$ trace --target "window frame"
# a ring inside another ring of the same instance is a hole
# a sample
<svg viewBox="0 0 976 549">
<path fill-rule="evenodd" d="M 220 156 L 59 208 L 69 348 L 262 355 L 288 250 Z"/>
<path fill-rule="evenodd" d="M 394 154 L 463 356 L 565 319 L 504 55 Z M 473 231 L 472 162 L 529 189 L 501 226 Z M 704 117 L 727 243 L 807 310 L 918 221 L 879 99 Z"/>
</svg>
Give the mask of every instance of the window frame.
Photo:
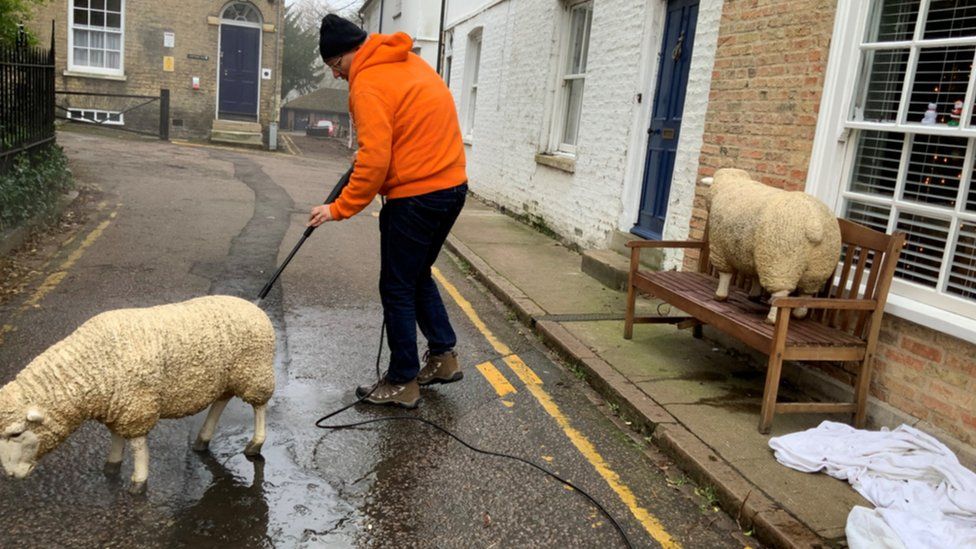
<svg viewBox="0 0 976 549">
<path fill-rule="evenodd" d="M 561 38 L 559 48 L 558 70 L 556 80 L 548 153 L 575 157 L 577 153 L 582 117 L 582 103 L 585 96 L 585 84 L 589 60 L 588 56 L 592 26 L 594 0 L 575 0 L 562 3 L 559 34 Z M 574 11 L 588 6 L 589 10 L 588 24 L 584 25 L 584 37 L 582 41 L 582 47 L 585 54 L 584 61 L 586 68 L 582 73 L 568 73 L 569 69 L 568 65 L 571 51 L 575 51 L 574 44 L 573 19 Z M 565 143 L 564 138 L 569 116 L 571 93 L 569 82 L 575 80 L 583 81 L 580 99 L 580 108 L 576 124 L 576 144 Z"/>
<path fill-rule="evenodd" d="M 102 125 L 124 126 L 124 113 L 120 111 L 109 111 L 101 109 L 92 109 L 80 107 L 71 107 L 67 109 L 67 118 L 81 122 Z M 85 115 L 90 113 L 93 116 L 90 118 Z M 112 120 L 113 115 L 116 120 Z M 99 119 L 100 115 L 103 118 Z"/>
<path fill-rule="evenodd" d="M 920 47 L 968 45 L 976 44 L 976 36 L 956 39 L 919 40 L 924 28 L 917 28 L 911 40 L 884 43 L 880 46 L 867 42 L 871 32 L 872 9 L 876 2 L 857 0 L 838 0 L 835 21 L 813 147 L 806 183 L 806 192 L 821 199 L 839 215 L 844 215 L 847 200 L 855 200 L 861 204 L 878 205 L 888 209 L 888 233 L 897 226 L 899 212 L 921 214 L 951 220 L 937 286 L 933 289 L 895 276 L 885 311 L 976 344 L 976 302 L 944 292 L 944 282 L 951 268 L 955 240 L 962 220 L 968 223 L 976 221 L 976 214 L 965 212 L 965 195 L 975 184 L 972 172 L 976 150 L 976 124 L 971 123 L 976 77 L 976 68 L 970 72 L 961 121 L 967 122 L 954 128 L 906 122 Z M 956 137 L 967 140 L 963 171 L 971 181 L 962 180 L 953 209 L 928 205 L 922 202 L 905 201 L 900 194 L 905 185 L 904 173 L 910 165 L 912 139 L 915 135 Z M 894 122 L 857 121 L 855 107 L 858 100 L 865 57 L 861 51 L 911 47 L 899 101 L 898 114 Z M 866 131 L 895 132 L 905 136 L 896 187 L 889 198 L 849 190 L 861 134 Z M 930 0 L 921 0 L 920 11 L 926 14 Z"/>
<path fill-rule="evenodd" d="M 445 32 L 446 37 L 445 41 L 443 75 L 442 76 L 447 87 L 450 88 L 451 82 L 451 72 L 453 61 L 453 30 Z"/>
<path fill-rule="evenodd" d="M 465 56 L 464 79 L 462 101 L 462 135 L 467 142 L 472 138 L 475 128 L 477 105 L 478 81 L 480 77 L 484 37 L 484 27 L 478 27 L 468 32 Z"/>
<path fill-rule="evenodd" d="M 117 69 L 76 64 L 74 60 L 74 30 L 93 31 L 107 33 L 106 27 L 101 29 L 91 28 L 87 25 L 77 27 L 74 21 L 74 12 L 76 0 L 68 0 L 67 5 L 67 70 L 71 72 L 110 76 L 125 76 L 125 14 L 126 0 L 119 0 L 120 4 L 119 50 L 119 68 Z M 89 11 L 91 1 L 89 0 Z"/>
</svg>

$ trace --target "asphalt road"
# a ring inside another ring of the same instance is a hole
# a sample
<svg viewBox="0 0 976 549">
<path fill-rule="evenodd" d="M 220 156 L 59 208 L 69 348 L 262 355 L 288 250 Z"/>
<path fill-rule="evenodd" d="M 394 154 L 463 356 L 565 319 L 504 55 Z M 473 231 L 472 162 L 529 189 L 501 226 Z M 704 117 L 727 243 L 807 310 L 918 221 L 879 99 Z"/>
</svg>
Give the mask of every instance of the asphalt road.
<svg viewBox="0 0 976 549">
<path fill-rule="evenodd" d="M 264 461 L 249 461 L 241 454 L 253 428 L 250 408 L 236 399 L 227 407 L 207 455 L 189 450 L 203 415 L 161 422 L 149 436 L 150 472 L 147 494 L 133 497 L 125 490 L 132 461 L 127 450 L 120 478 L 102 473 L 110 436 L 102 424 L 87 423 L 44 459 L 27 480 L 0 479 L 0 547 L 624 547 L 620 535 L 586 498 L 525 464 L 472 452 L 432 427 L 412 420 L 385 421 L 353 430 L 326 431 L 315 428 L 315 419 L 353 400 L 352 388 L 373 378 L 382 318 L 378 295 L 378 201 L 355 219 L 324 225 L 307 241 L 262 306 L 277 327 L 277 390 L 271 404 Z M 291 136 L 299 156 L 163 143 L 77 132 L 61 132 L 59 139 L 84 190 L 76 209 L 79 226 L 38 240 L 27 260 L 34 267 L 22 289 L 0 306 L 0 382 L 6 383 L 34 357 L 95 314 L 108 309 L 157 305 L 216 292 L 252 299 L 299 238 L 310 207 L 322 199 L 347 166 L 349 154 L 340 147 Z M 444 252 L 435 267 L 456 332 L 466 377 L 461 383 L 424 390 L 419 410 L 408 412 L 358 406 L 333 419 L 341 423 L 402 415 L 434 421 L 476 447 L 526 458 L 574 482 L 608 508 L 636 547 L 741 547 L 748 543 L 730 518 L 710 507 L 708 487 L 695 489 L 668 461 L 613 421 L 611 410 L 514 320 L 512 315 L 464 273 L 463 266 Z"/>
</svg>

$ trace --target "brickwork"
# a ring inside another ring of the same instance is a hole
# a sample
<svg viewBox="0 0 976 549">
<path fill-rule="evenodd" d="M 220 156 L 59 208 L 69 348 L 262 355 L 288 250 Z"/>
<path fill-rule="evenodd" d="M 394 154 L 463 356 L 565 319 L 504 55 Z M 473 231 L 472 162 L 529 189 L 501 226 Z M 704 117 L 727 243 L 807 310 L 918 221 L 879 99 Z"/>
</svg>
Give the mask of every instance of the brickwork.
<svg viewBox="0 0 976 549">
<path fill-rule="evenodd" d="M 718 168 L 735 167 L 747 170 L 758 180 L 770 185 L 791 190 L 803 190 L 811 153 L 837 0 L 729 0 L 724 5 L 714 66 L 698 174 L 700 178 L 710 176 Z M 700 183 L 695 194 L 695 202 L 691 223 L 691 236 L 701 237 L 705 220 L 704 195 Z M 698 257 L 690 253 L 684 262 L 687 268 Z"/>
<path fill-rule="evenodd" d="M 728 0 L 723 9 L 698 172 L 699 178 L 711 176 L 718 167 L 741 167 L 766 184 L 790 190 L 803 190 L 810 160 L 836 5 L 835 0 Z M 873 396 L 967 444 L 976 444 L 976 345 L 888 314 L 884 320 L 870 389 Z M 695 187 L 695 201 L 689 226 L 692 238 L 701 238 L 707 217 L 704 198 L 706 189 L 699 184 Z M 856 366 L 831 363 L 815 366 L 831 376 L 851 384 L 857 371 Z M 684 268 L 696 267 L 697 253 L 685 256 Z"/>
<path fill-rule="evenodd" d="M 51 23 L 54 19 L 57 54 L 56 87 L 61 90 L 140 95 L 159 95 L 159 89 L 170 89 L 171 138 L 207 137 L 215 119 L 219 53 L 218 48 L 220 25 L 208 23 L 208 18 L 217 18 L 228 2 L 211 0 L 187 2 L 176 0 L 124 0 L 124 80 L 66 75 L 68 50 L 68 1 L 56 0 L 38 8 L 33 27 L 43 43 L 49 43 Z M 261 12 L 266 27 L 261 33 L 261 66 L 272 69 L 272 79 L 259 81 L 260 91 L 258 122 L 264 127 L 277 119 L 275 108 L 280 82 L 276 60 L 280 52 L 278 14 L 279 2 L 253 2 L 254 6 Z M 59 98 L 59 102 L 70 101 L 71 106 L 117 111 L 134 106 L 141 101 L 132 99 L 71 97 L 67 99 Z M 126 124 L 158 129 L 158 102 L 126 113 Z M 168 73 L 163 70 L 163 56 L 174 56 L 174 70 Z M 175 48 L 164 48 L 164 32 L 174 32 Z M 192 79 L 196 75 L 200 80 L 199 90 L 192 90 Z M 203 56 L 208 59 L 190 58 Z"/>
<path fill-rule="evenodd" d="M 562 12 L 557 2 L 510 1 L 498 5 L 454 29 L 454 51 L 451 86 L 460 107 L 467 73 L 468 33 L 479 27 L 483 29 L 478 93 L 474 127 L 467 150 L 469 178 L 476 193 L 585 247 L 603 243 L 620 209 L 619 197 L 627 135 L 626 129 L 633 100 L 628 85 L 605 90 L 598 84 L 599 72 L 591 70 L 585 85 L 579 146 L 574 174 L 536 163 L 535 154 L 548 150 L 550 119 L 559 54 L 557 33 Z M 602 58 L 621 46 L 619 36 L 640 34 L 640 12 L 618 13 L 617 2 L 597 2 L 594 12 L 588 67 L 602 66 Z M 631 59 L 620 59 L 613 68 L 600 69 L 624 82 L 634 77 L 636 69 Z M 602 45 L 600 27 L 619 18 L 620 29 Z"/>
</svg>

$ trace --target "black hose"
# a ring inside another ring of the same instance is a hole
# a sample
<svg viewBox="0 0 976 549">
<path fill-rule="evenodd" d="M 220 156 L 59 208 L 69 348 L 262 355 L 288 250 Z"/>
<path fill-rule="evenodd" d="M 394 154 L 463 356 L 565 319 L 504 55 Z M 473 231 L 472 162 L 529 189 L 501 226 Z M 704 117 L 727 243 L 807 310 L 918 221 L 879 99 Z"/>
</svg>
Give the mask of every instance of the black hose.
<svg viewBox="0 0 976 549">
<path fill-rule="evenodd" d="M 315 426 L 322 429 L 333 430 L 349 429 L 386 421 L 415 421 L 428 425 L 452 438 L 467 448 L 477 453 L 490 456 L 511 459 L 530 466 L 553 478 L 587 498 L 610 522 L 619 533 L 626 547 L 634 548 L 622 527 L 604 506 L 599 503 L 596 499 L 583 489 L 538 464 L 524 458 L 517 456 L 480 449 L 468 443 L 449 430 L 429 420 L 420 417 L 403 415 L 389 416 L 352 423 L 327 425 L 322 423 L 327 420 L 345 411 L 362 402 L 372 394 L 381 382 L 383 377 L 380 371 L 380 364 L 385 327 L 385 320 L 381 327 L 380 346 L 377 353 L 376 366 L 377 382 L 370 391 L 353 402 L 327 414 L 316 421 Z"/>
</svg>

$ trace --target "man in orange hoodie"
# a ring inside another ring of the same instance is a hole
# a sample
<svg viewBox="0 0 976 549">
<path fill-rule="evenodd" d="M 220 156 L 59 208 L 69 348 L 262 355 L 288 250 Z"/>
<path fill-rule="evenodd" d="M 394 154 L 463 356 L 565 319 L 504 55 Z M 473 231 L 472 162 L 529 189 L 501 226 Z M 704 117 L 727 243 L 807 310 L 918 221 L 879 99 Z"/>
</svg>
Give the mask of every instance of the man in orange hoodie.
<svg viewBox="0 0 976 549">
<path fill-rule="evenodd" d="M 355 392 L 367 402 L 415 408 L 419 400 L 419 386 L 458 381 L 463 377 L 454 348 L 457 340 L 430 270 L 464 203 L 467 190 L 463 144 L 453 98 L 438 74 L 423 60 L 411 52 L 413 41 L 405 33 L 368 35 L 354 24 L 331 13 L 323 19 L 320 31 L 320 55 L 335 77 L 350 81 L 350 109 L 356 126 L 359 146 L 349 183 L 333 203 L 312 208 L 308 224 L 315 227 L 326 221 L 347 219 L 362 210 L 379 194 L 388 198 L 380 214 L 381 250 L 380 292 L 391 355 L 388 371 L 378 385 L 359 386 Z M 416 330 L 418 324 L 429 345 L 423 369 L 418 356 Z"/>
</svg>

